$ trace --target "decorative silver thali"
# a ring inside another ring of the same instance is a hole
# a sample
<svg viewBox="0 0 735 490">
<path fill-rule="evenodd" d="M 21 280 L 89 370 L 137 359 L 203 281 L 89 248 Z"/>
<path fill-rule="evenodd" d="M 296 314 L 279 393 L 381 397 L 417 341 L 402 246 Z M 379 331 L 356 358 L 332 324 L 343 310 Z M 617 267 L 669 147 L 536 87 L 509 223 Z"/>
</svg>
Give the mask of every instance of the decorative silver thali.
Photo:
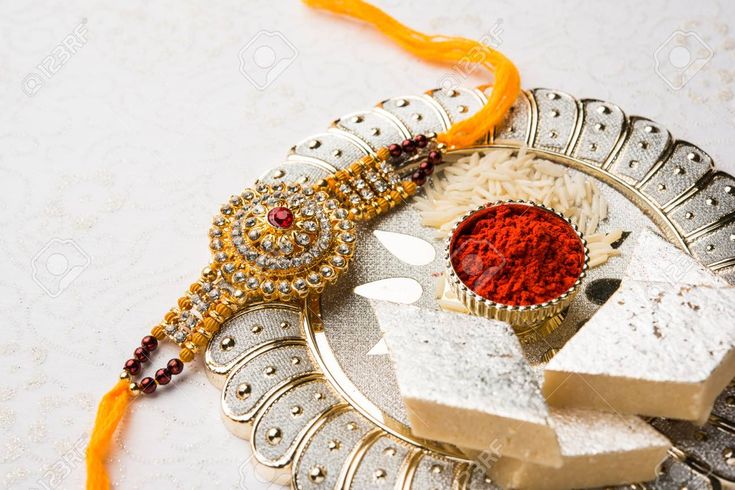
<svg viewBox="0 0 735 490">
<path fill-rule="evenodd" d="M 255 458 L 263 468 L 272 468 L 274 478 L 295 488 L 436 488 L 459 489 L 496 488 L 479 468 L 455 447 L 412 437 L 388 355 L 379 348 L 382 336 L 368 299 L 354 292 L 368 286 L 392 299 L 436 309 L 434 294 L 435 275 L 443 270 L 442 245 L 433 231 L 421 226 L 417 211 L 407 206 L 364 226 L 352 268 L 335 286 L 307 304 L 253 305 L 229 320 L 210 343 L 205 357 L 211 380 L 223 390 L 222 407 L 226 423 L 239 436 L 250 439 Z M 628 116 L 613 103 L 587 99 L 579 100 L 558 91 L 537 89 L 522 93 L 502 127 L 475 148 L 449 153 L 447 158 L 526 145 L 540 156 L 596 178 L 613 211 L 602 229 L 619 227 L 627 232 L 617 245 L 623 254 L 590 271 L 583 293 L 578 295 L 560 327 L 545 339 L 525 346 L 530 360 L 536 364 L 550 359 L 616 289 L 637 231 L 652 226 L 731 283 L 735 283 L 735 178 L 716 170 L 711 158 L 697 146 L 674 139 L 664 127 L 644 118 Z M 376 149 L 420 133 L 440 132 L 478 110 L 487 100 L 480 90 L 440 89 L 421 95 L 388 99 L 369 111 L 351 114 L 334 122 L 331 128 L 294 146 L 285 162 L 266 173 L 262 182 L 294 181 L 311 184 Z M 674 445 L 657 481 L 634 488 L 719 488 L 735 484 L 735 389 L 732 385 L 719 397 L 709 422 L 702 428 L 680 421 L 650 420 Z M 397 238 L 398 246 L 387 244 L 383 231 Z M 415 251 L 409 260 L 400 248 Z"/>
</svg>

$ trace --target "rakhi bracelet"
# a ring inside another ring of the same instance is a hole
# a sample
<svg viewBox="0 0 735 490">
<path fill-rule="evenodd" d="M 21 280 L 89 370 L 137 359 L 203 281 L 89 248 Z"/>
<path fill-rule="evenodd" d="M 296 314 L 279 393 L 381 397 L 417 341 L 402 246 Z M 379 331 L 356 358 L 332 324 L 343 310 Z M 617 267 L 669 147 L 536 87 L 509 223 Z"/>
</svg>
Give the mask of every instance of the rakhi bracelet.
<svg viewBox="0 0 735 490">
<path fill-rule="evenodd" d="M 421 134 L 378 150 L 374 156 L 365 156 L 310 187 L 303 188 L 296 183 L 260 184 L 231 197 L 215 217 L 209 235 L 213 260 L 174 308 L 165 315 L 162 323 L 154 327 L 124 364 L 120 379 L 129 382 L 128 389 L 132 395 L 153 394 L 160 385 L 168 385 L 173 376 L 181 373 L 185 362 L 190 362 L 219 330 L 222 324 L 241 308 L 253 301 L 290 301 L 320 292 L 347 270 L 355 246 L 354 223 L 371 219 L 386 212 L 415 194 L 442 161 L 444 145 L 437 142 L 435 134 Z M 180 347 L 179 358 L 172 359 L 152 377 L 135 380 L 161 341 L 168 339 Z"/>
<path fill-rule="evenodd" d="M 501 122 L 520 92 L 520 77 L 513 63 L 499 52 L 480 42 L 462 38 L 426 35 L 401 24 L 379 9 L 360 0 L 304 0 L 306 4 L 366 21 L 408 51 L 425 60 L 461 65 L 476 64 L 494 74 L 494 85 L 485 105 L 471 117 L 455 123 L 445 133 L 420 136 L 390 145 L 339 170 L 315 186 L 304 188 L 298 184 L 260 184 L 232 198 L 220 210 L 210 230 L 210 244 L 213 260 L 159 325 L 155 326 L 126 363 L 120 380 L 101 400 L 87 451 L 87 489 L 109 489 L 110 481 L 104 464 L 115 431 L 134 395 L 154 393 L 159 385 L 166 385 L 203 349 L 225 321 L 250 301 L 302 301 L 311 294 L 318 294 L 347 268 L 353 253 L 356 239 L 353 230 L 356 222 L 371 219 L 386 212 L 415 194 L 442 160 L 442 150 L 467 147 L 480 140 Z M 135 380 L 162 340 L 169 339 L 180 347 L 179 357 L 172 359 L 152 377 Z"/>
</svg>

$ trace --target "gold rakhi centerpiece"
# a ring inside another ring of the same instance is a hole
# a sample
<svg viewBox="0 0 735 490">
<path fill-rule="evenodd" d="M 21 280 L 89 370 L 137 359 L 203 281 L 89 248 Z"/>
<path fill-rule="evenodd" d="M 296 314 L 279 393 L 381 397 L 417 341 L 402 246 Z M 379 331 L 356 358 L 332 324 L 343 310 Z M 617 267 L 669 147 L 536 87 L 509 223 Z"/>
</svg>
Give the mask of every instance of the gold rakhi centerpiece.
<svg viewBox="0 0 735 490">
<path fill-rule="evenodd" d="M 255 295 L 261 294 L 265 299 L 289 299 L 306 296 L 310 291 L 321 291 L 326 284 L 334 281 L 347 266 L 354 249 L 355 236 L 353 231 L 354 225 L 349 212 L 327 193 L 310 188 L 302 188 L 297 184 L 263 184 L 232 197 L 215 218 L 211 229 L 213 262 L 228 282 Z"/>
</svg>

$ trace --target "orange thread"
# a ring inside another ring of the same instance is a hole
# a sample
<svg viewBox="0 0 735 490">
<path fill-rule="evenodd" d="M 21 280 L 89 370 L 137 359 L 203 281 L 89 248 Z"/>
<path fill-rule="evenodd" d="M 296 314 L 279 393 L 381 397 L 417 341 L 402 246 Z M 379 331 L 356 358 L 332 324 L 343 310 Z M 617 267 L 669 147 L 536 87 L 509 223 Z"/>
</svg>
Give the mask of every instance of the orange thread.
<svg viewBox="0 0 735 490">
<path fill-rule="evenodd" d="M 102 399 L 99 404 L 94 427 L 86 453 L 87 475 L 87 490 L 106 490 L 110 488 L 110 482 L 105 466 L 105 460 L 109 452 L 113 436 L 131 400 L 132 396 L 129 390 L 129 382 L 121 379 Z"/>
<path fill-rule="evenodd" d="M 455 124 L 446 132 L 438 135 L 438 139 L 450 147 L 466 147 L 478 142 L 494 127 L 499 124 L 520 93 L 520 75 L 512 62 L 499 52 L 480 42 L 464 38 L 438 35 L 427 35 L 416 31 L 400 23 L 378 8 L 359 0 L 302 0 L 309 6 L 323 9 L 365 21 L 390 38 L 406 50 L 423 59 L 445 63 L 467 62 L 482 66 L 495 76 L 492 92 L 485 106 L 471 117 Z"/>
</svg>

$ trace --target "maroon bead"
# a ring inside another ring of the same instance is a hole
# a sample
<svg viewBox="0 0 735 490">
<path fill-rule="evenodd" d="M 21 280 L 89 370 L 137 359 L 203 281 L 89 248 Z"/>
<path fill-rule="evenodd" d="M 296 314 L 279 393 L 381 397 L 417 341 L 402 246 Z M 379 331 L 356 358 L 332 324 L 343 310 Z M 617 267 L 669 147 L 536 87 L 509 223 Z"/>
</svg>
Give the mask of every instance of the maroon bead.
<svg viewBox="0 0 735 490">
<path fill-rule="evenodd" d="M 132 375 L 135 375 L 139 373 L 141 368 L 141 362 L 136 359 L 129 359 L 125 362 L 124 367 L 124 369 L 129 373 Z"/>
<path fill-rule="evenodd" d="M 416 148 L 413 141 L 408 139 L 407 139 L 402 142 L 401 146 L 403 150 L 407 153 L 411 154 L 415 152 Z"/>
<path fill-rule="evenodd" d="M 419 186 L 423 185 L 426 181 L 426 176 L 427 178 L 425 171 L 419 168 L 412 175 L 412 181 Z"/>
<path fill-rule="evenodd" d="M 172 377 L 171 373 L 168 368 L 163 368 L 156 371 L 155 375 L 155 379 L 158 384 L 162 385 L 166 385 L 171 381 Z"/>
<path fill-rule="evenodd" d="M 154 337 L 150 335 L 143 337 L 141 341 L 141 346 L 146 350 L 150 352 L 155 351 L 158 346 L 158 340 Z"/>
<path fill-rule="evenodd" d="M 389 152 L 392 157 L 399 157 L 402 153 L 402 149 L 400 145 L 396 144 L 392 144 L 388 146 L 388 148 Z"/>
<path fill-rule="evenodd" d="M 134 357 L 141 362 L 147 362 L 149 359 L 149 352 L 145 349 L 143 347 L 139 347 L 135 349 L 134 353 Z"/>
<path fill-rule="evenodd" d="M 140 381 L 139 386 L 143 393 L 150 394 L 156 391 L 157 385 L 154 379 L 150 377 L 145 377 Z"/>
<path fill-rule="evenodd" d="M 149 352 L 152 352 L 158 348 L 158 339 L 151 335 L 147 335 L 140 340 L 140 346 Z"/>
<path fill-rule="evenodd" d="M 427 176 L 432 174 L 434 170 L 434 164 L 428 161 L 424 161 L 420 163 L 419 168 L 420 169 L 424 171 L 424 172 Z"/>
<path fill-rule="evenodd" d="M 180 374 L 183 370 L 184 366 L 183 362 L 179 359 L 175 358 L 168 361 L 167 366 L 167 368 L 171 374 L 176 375 Z"/>
<path fill-rule="evenodd" d="M 427 157 L 427 161 L 428 161 L 435 165 L 439 164 L 442 160 L 442 156 L 441 152 L 435 150 L 431 150 L 433 151 L 430 151 Z"/>
<path fill-rule="evenodd" d="M 413 140 L 415 144 L 418 148 L 424 148 L 426 147 L 428 143 L 428 139 L 425 135 L 421 134 L 419 134 L 415 136 Z"/>
</svg>

